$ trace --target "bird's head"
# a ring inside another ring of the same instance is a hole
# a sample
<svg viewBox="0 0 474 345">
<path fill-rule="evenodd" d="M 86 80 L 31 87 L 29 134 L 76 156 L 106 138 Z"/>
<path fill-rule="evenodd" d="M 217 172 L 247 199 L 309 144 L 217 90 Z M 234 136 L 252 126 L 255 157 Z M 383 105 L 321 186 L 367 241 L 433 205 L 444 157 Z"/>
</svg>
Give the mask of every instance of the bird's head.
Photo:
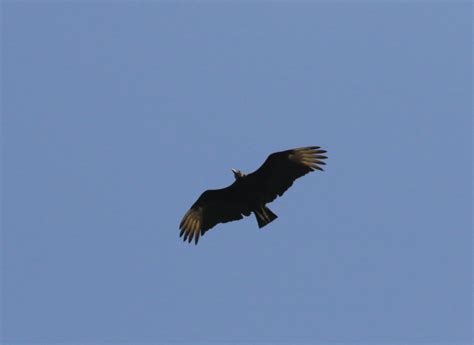
<svg viewBox="0 0 474 345">
<path fill-rule="evenodd" d="M 245 177 L 245 174 L 239 170 L 237 169 L 231 169 L 234 174 L 235 179 L 237 180 L 241 178 Z"/>
</svg>

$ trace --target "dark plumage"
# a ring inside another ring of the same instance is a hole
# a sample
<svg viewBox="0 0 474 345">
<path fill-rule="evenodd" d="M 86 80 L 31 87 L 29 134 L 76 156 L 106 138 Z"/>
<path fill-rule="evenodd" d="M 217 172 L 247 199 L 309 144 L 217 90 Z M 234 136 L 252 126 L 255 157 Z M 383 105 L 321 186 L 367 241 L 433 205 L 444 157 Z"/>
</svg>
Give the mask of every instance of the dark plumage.
<svg viewBox="0 0 474 345">
<path fill-rule="evenodd" d="M 277 217 L 265 204 L 273 201 L 277 196 L 281 196 L 293 183 L 296 179 L 316 169 L 323 171 L 320 165 L 324 165 L 323 159 L 328 158 L 322 154 L 327 153 L 318 146 L 313 146 L 292 149 L 271 154 L 259 169 L 250 174 L 246 175 L 239 171 L 232 169 L 236 179 L 234 183 L 225 188 L 205 191 L 185 214 L 180 224 L 180 237 L 184 235 L 184 241 L 188 240 L 190 242 L 194 239 L 197 245 L 200 236 L 217 224 L 241 219 L 245 216 L 249 216 L 253 212 L 260 228 L 270 223 Z"/>
</svg>

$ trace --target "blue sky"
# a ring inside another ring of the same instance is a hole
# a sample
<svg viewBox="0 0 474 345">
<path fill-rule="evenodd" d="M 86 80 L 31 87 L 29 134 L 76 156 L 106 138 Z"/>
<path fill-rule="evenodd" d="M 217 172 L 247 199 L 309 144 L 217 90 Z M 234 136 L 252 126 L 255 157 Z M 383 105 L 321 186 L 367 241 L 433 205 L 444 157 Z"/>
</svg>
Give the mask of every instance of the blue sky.
<svg viewBox="0 0 474 345">
<path fill-rule="evenodd" d="M 34 1 L 2 1 L 2 318 L 3 343 L 69 344 L 172 343 L 186 344 L 249 343 L 367 344 L 470 343 L 472 320 L 472 221 L 471 6 L 469 2 L 283 2 Z M 265 229 L 258 229 L 254 217 L 219 226 L 206 234 L 197 247 L 180 242 L 178 226 L 182 216 L 204 189 L 225 187 L 234 180 L 230 168 L 255 171 L 270 152 L 307 145 L 319 145 L 328 150 L 328 169 L 305 176 L 269 207 L 280 217 Z"/>
</svg>

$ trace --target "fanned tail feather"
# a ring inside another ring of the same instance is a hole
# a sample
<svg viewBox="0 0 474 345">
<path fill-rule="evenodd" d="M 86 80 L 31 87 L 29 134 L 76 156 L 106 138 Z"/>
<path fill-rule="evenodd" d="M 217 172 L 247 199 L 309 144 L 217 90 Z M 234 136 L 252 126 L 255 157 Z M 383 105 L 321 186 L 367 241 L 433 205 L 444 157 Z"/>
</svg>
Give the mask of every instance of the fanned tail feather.
<svg viewBox="0 0 474 345">
<path fill-rule="evenodd" d="M 270 223 L 277 218 L 279 217 L 271 211 L 268 207 L 264 206 L 263 206 L 259 209 L 254 211 L 255 217 L 256 217 L 259 228 L 261 228 Z"/>
</svg>

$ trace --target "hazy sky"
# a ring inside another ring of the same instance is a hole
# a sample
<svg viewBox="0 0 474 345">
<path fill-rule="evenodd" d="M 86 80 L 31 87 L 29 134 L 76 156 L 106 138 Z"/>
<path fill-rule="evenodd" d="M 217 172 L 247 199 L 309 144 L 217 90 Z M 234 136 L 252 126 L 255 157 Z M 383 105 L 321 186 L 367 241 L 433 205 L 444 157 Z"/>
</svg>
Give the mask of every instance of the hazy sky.
<svg viewBox="0 0 474 345">
<path fill-rule="evenodd" d="M 153 344 L 289 343 L 406 344 L 433 342 L 440 344 L 469 344 L 472 334 L 472 264 L 471 31 L 472 11 L 470 2 L 401 2 L 137 1 L 8 1 L 2 1 L 2 109 L 3 125 L 2 310 L 4 343 L 135 344 L 146 342 Z M 307 145 L 319 145 L 328 150 L 328 169 L 305 176 L 269 207 L 280 217 L 261 231 L 253 218 L 215 227 L 195 247 L 179 240 L 179 220 L 204 189 L 224 187 L 234 181 L 230 168 L 253 172 L 271 152 Z"/>
</svg>

